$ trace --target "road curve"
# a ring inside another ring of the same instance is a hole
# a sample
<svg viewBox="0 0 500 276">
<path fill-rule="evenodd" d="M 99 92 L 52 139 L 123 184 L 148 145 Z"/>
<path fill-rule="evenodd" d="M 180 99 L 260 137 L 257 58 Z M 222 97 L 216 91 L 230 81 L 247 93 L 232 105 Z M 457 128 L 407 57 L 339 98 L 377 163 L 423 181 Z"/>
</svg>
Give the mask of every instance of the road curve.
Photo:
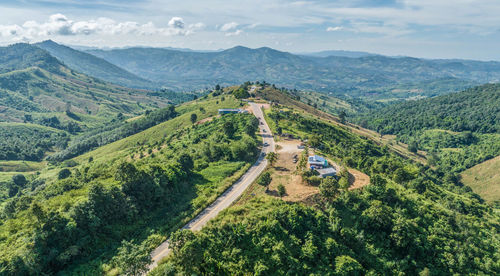
<svg viewBox="0 0 500 276">
<path fill-rule="evenodd" d="M 229 207 L 235 200 L 239 198 L 242 194 L 257 178 L 265 169 L 267 165 L 267 161 L 265 158 L 265 154 L 272 151 L 275 151 L 275 144 L 269 127 L 264 117 L 261 107 L 261 105 L 251 102 L 250 105 L 254 114 L 263 124 L 259 124 L 259 129 L 263 139 L 263 143 L 269 145 L 262 147 L 261 153 L 258 159 L 246 173 L 220 196 L 216 200 L 193 219 L 186 224 L 182 229 L 189 229 L 195 231 L 199 230 L 206 225 L 209 220 L 217 216 L 219 212 Z M 151 255 L 153 262 L 149 268 L 150 271 L 156 267 L 159 261 L 165 257 L 170 253 L 169 242 L 167 240 L 154 250 Z"/>
</svg>

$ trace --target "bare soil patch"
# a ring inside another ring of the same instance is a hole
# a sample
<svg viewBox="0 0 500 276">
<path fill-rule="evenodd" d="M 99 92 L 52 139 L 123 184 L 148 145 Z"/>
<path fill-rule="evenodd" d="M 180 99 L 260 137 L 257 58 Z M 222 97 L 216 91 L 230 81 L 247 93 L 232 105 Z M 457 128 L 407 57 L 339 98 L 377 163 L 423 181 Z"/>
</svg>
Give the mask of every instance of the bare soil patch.
<svg viewBox="0 0 500 276">
<path fill-rule="evenodd" d="M 279 145 L 277 152 L 279 156 L 277 161 L 274 167 L 274 171 L 272 176 L 273 180 L 269 186 L 269 191 L 267 192 L 269 195 L 278 196 L 277 189 L 278 185 L 281 184 L 286 188 L 286 194 L 283 198 L 283 200 L 290 201 L 301 201 L 310 196 L 319 192 L 318 187 L 309 186 L 303 183 L 300 175 L 296 174 L 296 165 L 293 161 L 295 155 L 300 156 L 302 149 L 297 149 L 301 142 L 298 140 L 284 139 L 275 144 Z"/>
<path fill-rule="evenodd" d="M 350 185 L 349 190 L 351 190 L 361 188 L 369 184 L 370 184 L 370 177 L 367 175 L 355 169 L 349 168 L 348 167 L 349 177 L 349 183 Z"/>
</svg>

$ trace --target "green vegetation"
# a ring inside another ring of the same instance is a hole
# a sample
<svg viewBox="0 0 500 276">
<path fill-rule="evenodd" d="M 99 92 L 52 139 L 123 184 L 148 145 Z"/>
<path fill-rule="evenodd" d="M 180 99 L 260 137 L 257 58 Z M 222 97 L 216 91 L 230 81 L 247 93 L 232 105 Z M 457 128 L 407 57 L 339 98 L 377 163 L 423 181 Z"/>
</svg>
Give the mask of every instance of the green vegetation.
<svg viewBox="0 0 500 276">
<path fill-rule="evenodd" d="M 275 125 L 287 132 L 303 138 L 318 136 L 316 150 L 329 157 L 370 175 L 371 184 L 359 190 L 347 191 L 334 178 L 324 179 L 320 185 L 321 194 L 307 201 L 308 208 L 302 203 L 288 203 L 265 196 L 256 197 L 245 204 L 233 207 L 224 212 L 207 227 L 198 232 L 179 231 L 171 236 L 173 253 L 151 275 L 178 274 L 227 274 L 306 275 L 310 274 L 341 275 L 373 275 L 416 274 L 430 275 L 477 274 L 495 275 L 500 273 L 500 217 L 474 194 L 447 175 L 443 176 L 431 168 L 400 157 L 364 138 L 351 133 L 345 129 L 305 115 L 273 108 L 269 115 Z"/>
<path fill-rule="evenodd" d="M 45 156 L 45 152 L 52 151 L 55 149 L 61 149 L 65 148 L 69 140 L 69 135 L 65 132 L 50 128 L 31 124 L 9 123 L 0 123 L 0 160 L 20 160 L 39 161 Z"/>
<path fill-rule="evenodd" d="M 0 227 L 0 274 L 12 275 L 40 273 L 51 274 L 78 274 L 133 273 L 141 270 L 144 255 L 160 243 L 168 232 L 176 229 L 207 206 L 230 185 L 244 173 L 257 157 L 257 135 L 258 121 L 250 114 L 236 114 L 219 118 L 197 125 L 190 124 L 191 114 L 196 113 L 203 119 L 215 115 L 218 108 L 236 107 L 238 103 L 233 97 L 226 95 L 224 101 L 219 97 L 189 103 L 178 107 L 176 111 L 179 116 L 126 138 L 98 148 L 74 159 L 66 161 L 60 166 L 51 165 L 39 175 L 26 176 L 27 183 L 18 186 L 17 192 L 3 203 Z M 154 111 L 129 123 L 148 124 L 148 115 L 155 116 Z M 229 124 L 233 125 L 231 135 L 224 131 Z M 198 111 L 204 105 L 205 113 Z"/>
<path fill-rule="evenodd" d="M 383 134 L 396 134 L 398 140 L 407 144 L 410 151 L 424 150 L 430 153 L 428 157 L 430 165 L 436 166 L 442 174 L 449 172 L 459 173 L 475 165 L 492 158 L 500 154 L 500 108 L 500 84 L 488 84 L 460 92 L 429 99 L 408 102 L 392 105 L 356 118 L 361 125 L 375 130 Z"/>
<path fill-rule="evenodd" d="M 58 153 L 49 156 L 48 160 L 59 161 L 74 157 L 91 150 L 137 133 L 158 124 L 177 116 L 174 106 L 169 106 L 169 107 L 149 112 L 143 117 L 137 119 L 130 122 L 119 123 L 111 126 L 107 126 L 94 130 L 90 133 L 72 141 L 71 145 Z"/>
<path fill-rule="evenodd" d="M 64 149 L 74 137 L 90 131 L 98 132 L 119 126 L 125 118 L 141 114 L 148 110 L 163 107 L 170 103 L 166 93 L 152 95 L 151 91 L 137 90 L 116 86 L 82 74 L 68 68 L 47 52 L 35 46 L 26 44 L 17 44 L 0 48 L 0 122 L 10 122 L 0 124 L 0 160 L 33 160 L 37 161 L 43 159 L 48 153 Z M 114 133 L 109 133 L 114 141 L 125 136 L 118 136 Z M 72 154 L 83 152 L 80 150 Z M 95 145 L 104 145 L 100 142 Z M 8 124 L 13 122 L 17 124 Z"/>
<path fill-rule="evenodd" d="M 472 188 L 473 191 L 481 196 L 486 202 L 491 203 L 498 208 L 500 208 L 500 185 L 498 185 L 500 182 L 500 156 L 486 161 L 466 170 L 461 173 L 461 181 L 466 185 Z"/>
<path fill-rule="evenodd" d="M 434 129 L 445 129 L 458 132 L 468 131 L 480 133 L 495 133 L 500 132 L 500 120 L 497 119 L 500 115 L 500 84 L 487 84 L 456 93 L 433 98 L 416 101 L 410 101 L 389 106 L 378 111 L 367 114 L 358 119 L 362 126 L 376 130 L 381 134 L 415 135 L 419 130 Z"/>
</svg>

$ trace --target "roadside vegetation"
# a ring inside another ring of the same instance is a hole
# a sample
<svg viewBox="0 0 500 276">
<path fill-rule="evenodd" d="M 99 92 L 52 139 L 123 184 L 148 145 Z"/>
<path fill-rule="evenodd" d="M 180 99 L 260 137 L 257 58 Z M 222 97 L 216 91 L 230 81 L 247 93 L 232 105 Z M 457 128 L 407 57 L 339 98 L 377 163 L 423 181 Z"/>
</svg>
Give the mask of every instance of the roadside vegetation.
<svg viewBox="0 0 500 276">
<path fill-rule="evenodd" d="M 330 123 L 295 112 L 274 108 L 268 115 L 276 126 L 298 138 L 308 139 L 310 145 L 321 152 L 369 175 L 371 184 L 359 190 L 346 191 L 337 181 L 324 180 L 319 187 L 321 193 L 304 203 L 285 202 L 275 197 L 259 194 L 252 198 L 244 197 L 245 203 L 236 205 L 221 214 L 205 228 L 198 232 L 180 231 L 171 236 L 173 253 L 151 275 L 180 274 L 237 274 L 254 273 L 271 275 L 296 274 L 362 275 L 367 274 L 408 274 L 439 275 L 462 274 L 500 274 L 499 237 L 500 217 L 478 197 L 447 175 L 442 175 L 432 168 L 398 156 L 369 140 Z M 267 183 L 265 175 L 258 183 Z"/>
<path fill-rule="evenodd" d="M 235 114 L 214 119 L 202 124 L 191 124 L 191 114 L 196 113 L 201 118 L 214 116 L 218 107 L 235 107 L 238 103 L 231 95 L 225 95 L 225 100 L 213 96 L 177 107 L 179 116 L 139 133 L 107 145 L 56 166 L 51 164 L 39 174 L 11 177 L 5 192 L 9 197 L 2 205 L 0 229 L 0 274 L 12 275 L 41 273 L 98 274 L 109 273 L 114 274 L 128 271 L 123 256 L 131 246 L 122 241 L 151 249 L 158 245 L 170 231 L 174 230 L 203 209 L 244 173 L 257 157 L 259 138 L 255 135 L 258 125 L 257 120 L 250 114 Z M 27 181 L 14 181 L 21 177 Z M 133 122 L 143 122 L 139 119 Z"/>
</svg>

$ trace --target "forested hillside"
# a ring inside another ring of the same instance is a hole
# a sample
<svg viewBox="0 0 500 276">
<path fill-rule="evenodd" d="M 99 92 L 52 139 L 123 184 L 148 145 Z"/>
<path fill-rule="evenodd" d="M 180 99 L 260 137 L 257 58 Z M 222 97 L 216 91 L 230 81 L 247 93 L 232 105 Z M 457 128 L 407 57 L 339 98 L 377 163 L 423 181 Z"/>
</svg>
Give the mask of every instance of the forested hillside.
<svg viewBox="0 0 500 276">
<path fill-rule="evenodd" d="M 488 84 L 476 87 L 461 92 L 423 100 L 406 102 L 389 106 L 385 108 L 372 112 L 361 117 L 357 120 L 364 126 L 374 129 L 383 134 L 413 135 L 418 131 L 426 129 L 445 129 L 458 132 L 468 131 L 482 133 L 500 133 L 500 84 Z"/>
<path fill-rule="evenodd" d="M 358 190 L 347 190 L 334 181 L 324 179 L 319 186 L 319 193 L 301 202 L 285 202 L 269 193 L 255 197 L 242 205 L 235 206 L 223 213 L 207 227 L 195 233 L 182 229 L 171 236 L 172 254 L 151 275 L 179 274 L 224 274 L 307 275 L 311 274 L 340 275 L 397 275 L 435 275 L 476 274 L 495 275 L 500 273 L 500 217 L 478 197 L 452 177 L 451 171 L 444 175 L 430 167 L 400 157 L 380 146 L 343 128 L 322 120 L 303 111 L 297 112 L 289 106 L 274 105 L 268 116 L 275 128 L 300 138 L 308 140 L 308 144 L 323 155 L 359 170 L 370 176 L 370 185 Z"/>
<path fill-rule="evenodd" d="M 359 124 L 377 131 L 383 134 L 396 134 L 398 140 L 408 144 L 410 149 L 414 151 L 421 149 L 429 152 L 428 157 L 429 165 L 436 166 L 440 172 L 461 172 L 468 168 L 494 157 L 500 155 L 500 84 L 487 84 L 461 92 L 428 99 L 406 102 L 388 106 L 379 110 L 367 113 L 354 119 Z"/>
<path fill-rule="evenodd" d="M 2 204 L 0 226 L 0 275 L 60 274 L 65 275 L 101 275 L 107 273 L 115 275 L 124 271 L 131 265 L 126 254 L 132 249 L 149 250 L 161 242 L 165 234 L 177 228 L 209 204 L 241 175 L 257 157 L 259 138 L 255 135 L 258 125 L 257 119 L 250 114 L 236 114 L 214 119 L 218 108 L 238 107 L 241 103 L 230 95 L 207 98 L 179 106 L 174 111 L 180 115 L 144 131 L 99 148 L 62 164 L 50 166 L 36 174 L 24 177 L 15 176 L 9 186 L 10 199 Z M 136 118 L 136 124 L 149 123 Z M 210 121 L 200 121 L 211 117 Z"/>
<path fill-rule="evenodd" d="M 279 51 L 266 47 L 254 49 L 238 46 L 219 52 L 189 52 L 155 48 L 136 48 L 105 50 L 91 50 L 87 52 L 106 60 L 143 78 L 162 83 L 167 87 L 185 90 L 200 89 L 218 84 L 226 86 L 238 84 L 247 81 L 265 80 L 280 86 L 314 91 L 370 100 L 392 100 L 406 98 L 427 97 L 459 91 L 477 84 L 500 80 L 500 63 L 459 60 L 429 60 L 405 57 L 365 56 L 355 58 L 334 56 L 316 57 L 297 55 Z"/>
</svg>

